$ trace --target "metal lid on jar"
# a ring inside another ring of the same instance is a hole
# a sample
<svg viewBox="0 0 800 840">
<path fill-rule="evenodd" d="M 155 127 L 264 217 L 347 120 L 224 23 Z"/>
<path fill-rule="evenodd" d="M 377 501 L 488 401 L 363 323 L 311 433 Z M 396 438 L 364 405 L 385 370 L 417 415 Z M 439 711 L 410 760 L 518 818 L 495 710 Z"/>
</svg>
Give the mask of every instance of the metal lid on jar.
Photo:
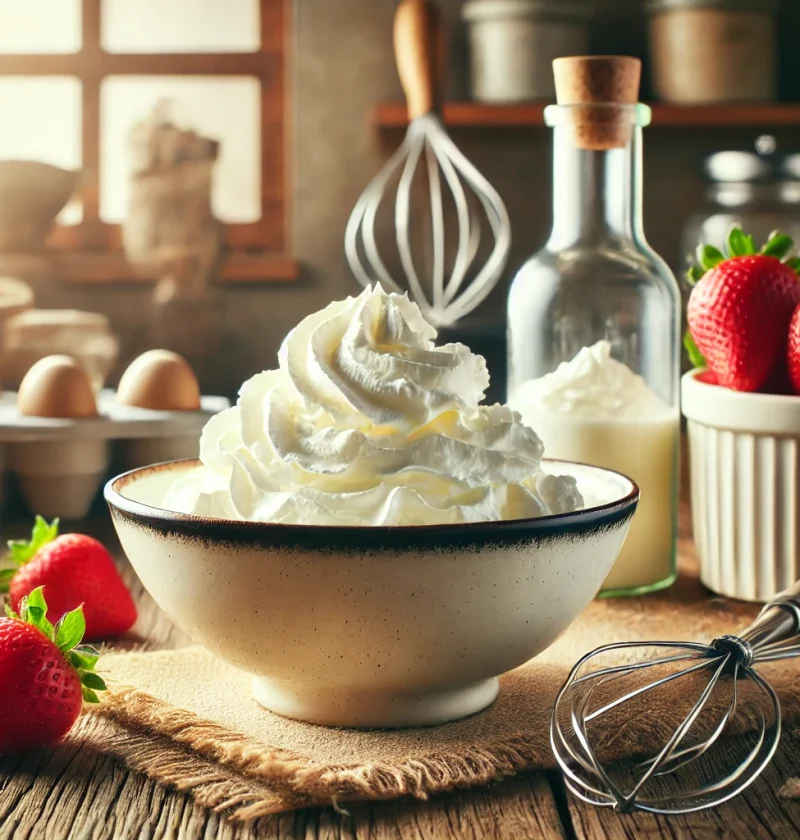
<svg viewBox="0 0 800 840">
<path fill-rule="evenodd" d="M 754 152 L 736 151 L 722 151 L 710 155 L 704 162 L 705 173 L 711 180 L 721 182 L 748 182 L 761 180 L 772 177 L 775 173 L 775 168 L 772 162 L 761 157 Z"/>
<path fill-rule="evenodd" d="M 582 18 L 587 20 L 592 14 L 592 4 L 586 0 L 467 0 L 462 6 L 462 18 L 466 21 L 474 21 L 488 19 L 529 17 L 540 17 L 564 19 Z"/>
<path fill-rule="evenodd" d="M 749 183 L 776 180 L 800 179 L 800 154 L 783 155 L 777 154 L 775 139 L 770 135 L 762 135 L 755 141 L 755 151 L 721 151 L 710 155 L 704 162 L 704 172 L 711 181 L 726 183 Z"/>
<path fill-rule="evenodd" d="M 796 180 L 800 180 L 800 153 L 795 153 L 786 156 L 782 161 L 781 170 L 783 174 L 787 179 Z"/>
<path fill-rule="evenodd" d="M 780 0 L 651 0 L 644 6 L 647 14 L 695 9 L 709 9 L 722 11 L 755 12 L 766 14 L 777 14 L 780 4 Z"/>
</svg>

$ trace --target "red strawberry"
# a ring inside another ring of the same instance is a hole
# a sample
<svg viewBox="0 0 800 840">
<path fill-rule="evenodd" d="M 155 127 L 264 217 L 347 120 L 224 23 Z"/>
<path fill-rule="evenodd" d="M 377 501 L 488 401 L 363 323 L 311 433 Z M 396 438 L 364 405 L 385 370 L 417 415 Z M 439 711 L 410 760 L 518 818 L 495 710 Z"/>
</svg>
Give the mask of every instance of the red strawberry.
<svg viewBox="0 0 800 840">
<path fill-rule="evenodd" d="M 793 389 L 790 380 L 789 372 L 787 364 L 786 341 L 782 342 L 784 348 L 763 386 L 759 390 L 760 393 L 781 395 L 793 395 Z"/>
<path fill-rule="evenodd" d="M 89 536 L 78 534 L 58 535 L 58 519 L 50 525 L 41 517 L 36 517 L 31 541 L 9 541 L 12 562 L 16 568 L 0 571 L 0 586 L 7 585 L 13 609 L 18 610 L 23 597 L 39 586 L 46 585 L 53 615 L 61 615 L 83 604 L 87 639 L 96 640 L 124 633 L 130 629 L 136 620 L 136 609 L 130 594 L 120 576 L 111 556 L 102 544 Z"/>
<path fill-rule="evenodd" d="M 707 365 L 722 386 L 742 391 L 755 391 L 762 387 L 785 354 L 785 338 L 792 313 L 800 300 L 800 283 L 796 272 L 797 260 L 781 261 L 793 246 L 792 239 L 782 234 L 775 233 L 759 253 L 755 253 L 752 238 L 744 235 L 739 228 L 733 228 L 728 241 L 727 258 L 710 245 L 698 249 L 702 268 L 696 270 L 692 276 L 699 279 L 690 296 L 687 312 L 690 334 Z"/>
<path fill-rule="evenodd" d="M 8 618 L 0 618 L 0 755 L 8 752 L 50 745 L 60 739 L 71 729 L 81 712 L 83 701 L 98 702 L 96 691 L 105 689 L 104 681 L 93 671 L 98 655 L 92 648 L 79 647 L 85 627 L 84 617 L 80 608 L 64 615 L 54 628 L 46 618 L 47 608 L 42 589 L 38 587 L 23 600 L 19 616 L 7 608 Z"/>
<path fill-rule="evenodd" d="M 800 304 L 793 313 L 789 328 L 787 360 L 789 377 L 794 393 L 800 395 Z"/>
<path fill-rule="evenodd" d="M 715 375 L 709 370 L 705 370 L 698 374 L 696 378 L 697 380 L 710 385 L 720 385 Z"/>
</svg>

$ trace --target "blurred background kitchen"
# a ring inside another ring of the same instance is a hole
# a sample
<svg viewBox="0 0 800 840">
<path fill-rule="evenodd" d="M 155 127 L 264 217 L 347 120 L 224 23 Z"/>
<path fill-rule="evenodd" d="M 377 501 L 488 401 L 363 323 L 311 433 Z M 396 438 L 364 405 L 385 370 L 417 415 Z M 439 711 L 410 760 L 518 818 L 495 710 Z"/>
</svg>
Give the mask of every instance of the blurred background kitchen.
<svg viewBox="0 0 800 840">
<path fill-rule="evenodd" d="M 275 364 L 275 353 L 287 329 L 308 313 L 360 289 L 345 261 L 343 240 L 346 222 L 362 190 L 403 138 L 405 109 L 392 51 L 392 0 L 0 0 L 0 274 L 25 282 L 0 281 L 0 318 L 15 318 L 5 331 L 0 370 L 4 385 L 11 388 L 36 356 L 74 347 L 112 384 L 130 360 L 148 347 L 171 347 L 189 357 L 205 392 L 231 396 L 248 375 Z M 643 58 L 643 98 L 654 104 L 654 121 L 645 136 L 645 227 L 650 243 L 680 271 L 688 248 L 701 234 L 715 238 L 739 217 L 760 237 L 776 226 L 800 236 L 800 155 L 800 90 L 800 2 L 760 0 L 438 0 L 448 28 L 445 118 L 455 142 L 500 193 L 510 212 L 513 245 L 505 276 L 488 299 L 459 325 L 455 332 L 489 357 L 496 398 L 503 398 L 505 297 L 512 274 L 544 241 L 550 229 L 551 138 L 542 121 L 542 103 L 552 99 L 551 59 L 559 55 L 621 53 Z"/>
</svg>

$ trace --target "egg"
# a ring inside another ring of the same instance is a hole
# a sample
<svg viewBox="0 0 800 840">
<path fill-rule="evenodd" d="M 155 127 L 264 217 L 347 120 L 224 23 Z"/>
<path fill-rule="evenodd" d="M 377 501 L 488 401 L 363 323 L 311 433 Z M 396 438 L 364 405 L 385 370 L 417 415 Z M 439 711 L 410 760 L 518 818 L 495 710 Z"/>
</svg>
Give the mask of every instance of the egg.
<svg viewBox="0 0 800 840">
<path fill-rule="evenodd" d="M 185 359 L 177 353 L 161 349 L 146 351 L 134 360 L 125 371 L 120 380 L 117 392 L 117 398 L 120 403 L 153 410 L 178 410 L 191 411 L 200 409 L 200 389 L 194 372 Z"/>
<path fill-rule="evenodd" d="M 68 355 L 51 355 L 38 360 L 27 372 L 20 384 L 17 396 L 17 403 L 20 413 L 27 416 L 67 418 L 89 418 L 98 416 L 96 400 L 88 374 L 78 361 Z"/>
</svg>

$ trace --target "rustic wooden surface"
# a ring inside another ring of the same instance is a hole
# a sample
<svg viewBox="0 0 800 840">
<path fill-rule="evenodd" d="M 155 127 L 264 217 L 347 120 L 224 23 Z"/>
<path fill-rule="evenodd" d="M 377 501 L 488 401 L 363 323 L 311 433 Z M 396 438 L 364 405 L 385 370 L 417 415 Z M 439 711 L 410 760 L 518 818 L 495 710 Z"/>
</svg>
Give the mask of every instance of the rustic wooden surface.
<svg viewBox="0 0 800 840">
<path fill-rule="evenodd" d="M 346 806 L 347 814 L 328 809 L 312 809 L 265 818 L 247 825 L 229 824 L 224 818 L 197 806 L 188 795 L 177 793 L 78 743 L 16 756 L 0 757 L 0 840 L 211 840 L 216 837 L 226 840 L 364 840 L 558 840 L 704 840 L 709 837 L 742 840 L 800 838 L 800 803 L 780 798 L 776 792 L 787 779 L 800 774 L 800 739 L 787 733 L 777 758 L 758 783 L 737 800 L 713 811 L 682 817 L 621 816 L 585 806 L 567 795 L 558 772 L 527 774 L 493 786 L 438 797 L 428 802 L 409 800 Z M 156 647 L 175 646 L 185 641 L 142 589 L 129 567 L 120 561 L 141 608 L 136 637 L 129 641 Z M 112 542 L 106 516 L 85 525 L 87 531 Z"/>
</svg>

